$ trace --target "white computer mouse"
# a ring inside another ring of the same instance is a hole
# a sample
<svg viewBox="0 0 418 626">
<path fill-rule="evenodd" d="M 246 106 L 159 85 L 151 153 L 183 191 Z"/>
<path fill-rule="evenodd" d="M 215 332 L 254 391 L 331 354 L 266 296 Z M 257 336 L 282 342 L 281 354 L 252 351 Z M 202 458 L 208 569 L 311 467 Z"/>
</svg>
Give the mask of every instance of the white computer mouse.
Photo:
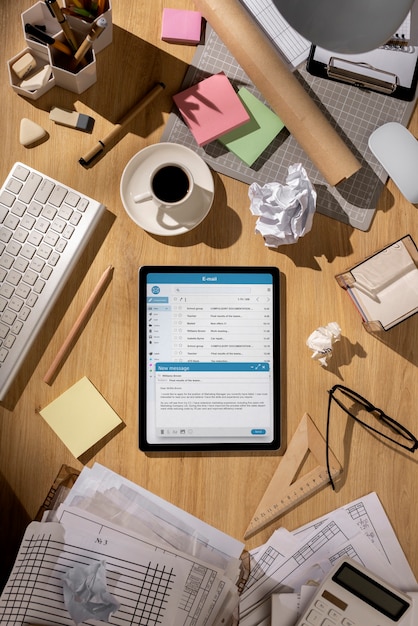
<svg viewBox="0 0 418 626">
<path fill-rule="evenodd" d="M 402 193 L 410 202 L 414 204 L 418 203 L 418 141 L 402 124 L 395 122 L 390 122 L 381 126 L 374 131 L 369 138 L 369 148 L 385 169 L 390 177 Z"/>
</svg>

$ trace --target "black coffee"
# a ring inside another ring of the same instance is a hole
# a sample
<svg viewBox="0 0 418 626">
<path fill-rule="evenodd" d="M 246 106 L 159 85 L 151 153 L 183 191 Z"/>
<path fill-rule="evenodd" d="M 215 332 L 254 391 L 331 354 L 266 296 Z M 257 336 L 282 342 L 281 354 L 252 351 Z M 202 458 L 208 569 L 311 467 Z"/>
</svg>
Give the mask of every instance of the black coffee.
<svg viewBox="0 0 418 626">
<path fill-rule="evenodd" d="M 173 165 L 167 165 L 157 171 L 153 178 L 152 184 L 153 192 L 161 201 L 166 202 L 173 203 L 181 201 L 186 195 L 189 189 L 189 179 L 184 170 L 177 166 Z"/>
</svg>

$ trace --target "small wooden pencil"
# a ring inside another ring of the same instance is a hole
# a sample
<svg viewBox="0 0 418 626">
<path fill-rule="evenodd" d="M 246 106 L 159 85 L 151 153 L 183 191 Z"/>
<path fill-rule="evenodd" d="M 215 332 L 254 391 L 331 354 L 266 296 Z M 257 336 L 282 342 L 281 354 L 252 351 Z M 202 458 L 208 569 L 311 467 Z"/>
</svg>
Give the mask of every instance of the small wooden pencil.
<svg viewBox="0 0 418 626">
<path fill-rule="evenodd" d="M 44 382 L 50 385 L 54 380 L 60 369 L 75 343 L 79 334 L 87 322 L 94 310 L 113 274 L 113 266 L 109 266 L 102 275 L 96 286 L 79 315 L 74 324 L 43 379 Z"/>
</svg>

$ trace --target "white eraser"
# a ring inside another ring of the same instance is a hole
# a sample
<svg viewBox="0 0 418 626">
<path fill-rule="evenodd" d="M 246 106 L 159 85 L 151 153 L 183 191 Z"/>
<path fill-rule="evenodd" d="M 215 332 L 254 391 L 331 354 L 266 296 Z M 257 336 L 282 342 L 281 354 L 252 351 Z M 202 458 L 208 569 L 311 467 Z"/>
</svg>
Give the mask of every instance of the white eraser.
<svg viewBox="0 0 418 626">
<path fill-rule="evenodd" d="M 12 69 L 19 78 L 23 78 L 33 70 L 36 66 L 36 61 L 34 57 L 28 52 L 27 52 L 19 58 L 12 66 Z"/>
<path fill-rule="evenodd" d="M 45 130 L 41 126 L 29 119 L 25 118 L 21 119 L 20 132 L 20 137 L 19 135 L 20 142 L 23 146 L 28 147 L 44 138 L 47 134 Z"/>
<path fill-rule="evenodd" d="M 94 123 L 94 119 L 87 115 L 78 113 L 77 111 L 70 111 L 57 107 L 53 107 L 50 111 L 49 118 L 56 123 L 88 132 L 92 130 Z"/>
<path fill-rule="evenodd" d="M 51 74 L 51 69 L 50 65 L 45 65 L 42 69 L 21 82 L 20 85 L 21 88 L 30 91 L 35 91 L 39 89 L 45 85 L 49 81 Z"/>
</svg>

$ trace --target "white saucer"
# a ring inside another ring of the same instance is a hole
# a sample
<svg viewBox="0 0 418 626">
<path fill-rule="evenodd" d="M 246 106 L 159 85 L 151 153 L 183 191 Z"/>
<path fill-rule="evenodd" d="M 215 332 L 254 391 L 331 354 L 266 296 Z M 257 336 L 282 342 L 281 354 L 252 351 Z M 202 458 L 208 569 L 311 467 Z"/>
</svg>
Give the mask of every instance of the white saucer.
<svg viewBox="0 0 418 626">
<path fill-rule="evenodd" d="M 122 174 L 120 186 L 120 193 L 123 205 L 127 213 L 134 222 L 148 232 L 153 234 L 168 236 L 181 234 L 189 231 L 197 226 L 207 215 L 212 205 L 214 193 L 214 182 L 212 174 L 208 166 L 199 155 L 185 146 L 168 142 L 147 146 L 131 158 Z M 153 199 L 140 202 L 134 202 L 133 197 L 147 191 L 149 177 L 154 168 L 166 161 L 177 163 L 186 167 L 191 171 L 194 179 L 194 188 L 192 194 L 183 204 L 172 209 L 164 209 L 156 204 Z"/>
</svg>

